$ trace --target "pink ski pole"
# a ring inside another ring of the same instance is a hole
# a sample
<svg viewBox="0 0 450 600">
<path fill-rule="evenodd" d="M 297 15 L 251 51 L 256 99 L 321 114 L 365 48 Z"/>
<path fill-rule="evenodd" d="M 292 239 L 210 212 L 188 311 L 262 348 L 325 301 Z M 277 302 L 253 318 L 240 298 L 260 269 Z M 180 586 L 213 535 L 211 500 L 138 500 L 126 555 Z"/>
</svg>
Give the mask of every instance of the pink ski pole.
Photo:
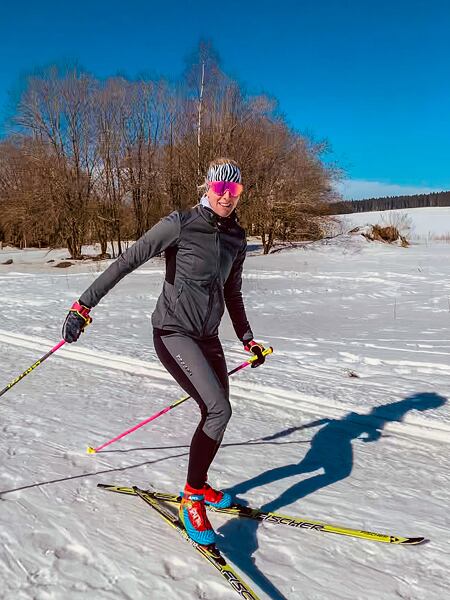
<svg viewBox="0 0 450 600">
<path fill-rule="evenodd" d="M 101 451 L 102 449 L 128 435 L 150 422 L 151 422 L 192 397 L 188 395 L 181 398 L 150 417 L 142 421 L 136 425 L 120 434 L 110 440 L 95 448 L 88 445 L 87 452 L 89 454 L 94 454 Z M 255 355 L 248 360 L 244 362 L 229 372 L 228 375 L 230 376 L 244 368 L 250 365 L 258 359 Z M 273 352 L 273 348 L 269 346 L 263 353 L 265 356 Z"/>
<path fill-rule="evenodd" d="M 0 391 L 0 397 L 4 394 L 27 375 L 30 373 L 55 352 L 63 345 L 66 343 L 65 340 L 62 340 L 48 352 L 34 363 L 34 364 L 8 384 L 4 389 Z"/>
</svg>

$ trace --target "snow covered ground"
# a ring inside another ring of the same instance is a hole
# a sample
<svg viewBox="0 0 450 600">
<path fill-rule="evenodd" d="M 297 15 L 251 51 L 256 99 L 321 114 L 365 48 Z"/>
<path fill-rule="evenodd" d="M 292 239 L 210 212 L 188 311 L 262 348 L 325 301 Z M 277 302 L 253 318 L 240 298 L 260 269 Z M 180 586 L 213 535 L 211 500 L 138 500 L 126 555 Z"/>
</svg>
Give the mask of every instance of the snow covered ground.
<svg viewBox="0 0 450 600">
<path fill-rule="evenodd" d="M 411 224 L 411 231 L 407 232 L 409 238 L 417 240 L 426 241 L 434 239 L 444 238 L 450 241 L 450 207 L 423 207 L 425 208 L 403 209 L 388 211 L 380 211 L 357 213 L 342 216 L 342 220 L 346 222 L 348 230 L 352 226 L 362 226 L 368 224 L 392 224 L 397 225 L 405 220 Z"/>
<path fill-rule="evenodd" d="M 264 598 L 298 600 L 443 600 L 449 597 L 450 403 L 450 244 L 422 244 L 403 249 L 346 237 L 268 256 L 248 256 L 244 288 L 248 312 L 256 337 L 275 347 L 264 368 L 244 370 L 232 379 L 233 417 L 210 475 L 211 482 L 228 489 L 255 506 L 356 528 L 430 538 L 429 544 L 412 547 L 394 546 L 212 515 L 223 553 Z M 162 283 L 164 262 L 156 258 L 123 280 L 94 311 L 94 322 L 78 344 L 65 347 L 1 398 L 0 536 L 0 597 L 5 600 L 102 600 L 231 599 L 236 597 L 215 571 L 139 499 L 98 491 L 96 483 L 151 485 L 165 491 L 178 491 L 184 482 L 190 438 L 198 419 L 196 404 L 188 402 L 97 455 L 86 455 L 87 444 L 96 446 L 167 405 L 183 394 L 156 359 L 151 340 L 150 316 Z M 68 307 L 107 264 L 85 262 L 66 269 L 55 269 L 45 251 L 1 250 L 0 263 L 13 257 L 12 265 L 0 265 L 1 320 L 0 325 L 0 389 L 60 340 L 60 327 Z M 221 331 L 230 369 L 245 358 L 227 317 Z M 53 251 L 52 258 L 65 258 L 65 251 Z"/>
</svg>

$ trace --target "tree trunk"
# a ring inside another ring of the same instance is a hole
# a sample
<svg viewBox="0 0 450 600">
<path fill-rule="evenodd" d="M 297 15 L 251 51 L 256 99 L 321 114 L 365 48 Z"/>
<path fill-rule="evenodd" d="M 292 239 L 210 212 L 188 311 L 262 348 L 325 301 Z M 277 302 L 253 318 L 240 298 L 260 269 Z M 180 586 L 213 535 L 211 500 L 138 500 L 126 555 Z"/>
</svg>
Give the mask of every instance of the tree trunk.
<svg viewBox="0 0 450 600">
<path fill-rule="evenodd" d="M 201 130 L 202 118 L 203 96 L 204 88 L 205 66 L 205 62 L 202 62 L 202 66 L 201 83 L 199 99 L 198 108 L 198 115 L 197 138 L 197 174 L 199 179 L 201 174 L 201 161 L 200 163 L 201 155 Z"/>
<path fill-rule="evenodd" d="M 72 234 L 67 240 L 67 244 L 71 259 L 75 260 L 79 260 L 82 258 L 81 249 L 81 243 L 78 238 L 77 234 Z"/>
<path fill-rule="evenodd" d="M 266 246 L 264 249 L 264 254 L 267 255 L 270 251 L 273 245 L 274 237 L 274 233 L 273 229 L 270 229 L 268 237 Z"/>
</svg>

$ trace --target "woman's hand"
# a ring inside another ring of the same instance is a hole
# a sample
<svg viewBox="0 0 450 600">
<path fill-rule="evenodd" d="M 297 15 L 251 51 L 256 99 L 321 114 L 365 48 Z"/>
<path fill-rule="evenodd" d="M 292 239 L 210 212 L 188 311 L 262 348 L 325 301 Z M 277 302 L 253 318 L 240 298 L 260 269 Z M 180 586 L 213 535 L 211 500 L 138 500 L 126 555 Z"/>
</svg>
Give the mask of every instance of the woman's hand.
<svg viewBox="0 0 450 600">
<path fill-rule="evenodd" d="M 69 343 L 76 342 L 85 328 L 87 326 L 92 322 L 92 318 L 89 315 L 91 309 L 76 301 L 72 306 L 64 322 L 62 330 L 62 335 L 65 341 Z"/>
<path fill-rule="evenodd" d="M 265 355 L 263 354 L 265 347 L 260 343 L 259 343 L 252 340 L 244 345 L 245 350 L 254 354 L 257 358 L 257 360 L 253 361 L 251 365 L 252 368 L 255 368 L 265 363 Z"/>
</svg>

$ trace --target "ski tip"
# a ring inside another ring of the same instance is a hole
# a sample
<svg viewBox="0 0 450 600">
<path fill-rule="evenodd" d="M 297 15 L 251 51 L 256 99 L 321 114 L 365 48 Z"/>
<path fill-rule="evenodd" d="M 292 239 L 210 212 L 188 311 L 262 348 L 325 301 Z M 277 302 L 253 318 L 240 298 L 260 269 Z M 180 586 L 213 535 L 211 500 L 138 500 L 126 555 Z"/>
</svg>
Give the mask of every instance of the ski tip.
<svg viewBox="0 0 450 600">
<path fill-rule="evenodd" d="M 92 447 L 88 446 L 87 449 L 87 454 L 95 454 L 96 452 L 96 450 Z"/>
<path fill-rule="evenodd" d="M 429 542 L 429 540 L 424 537 L 409 537 L 411 538 L 407 538 L 403 543 L 402 541 L 402 545 L 415 545 L 424 544 Z"/>
</svg>

